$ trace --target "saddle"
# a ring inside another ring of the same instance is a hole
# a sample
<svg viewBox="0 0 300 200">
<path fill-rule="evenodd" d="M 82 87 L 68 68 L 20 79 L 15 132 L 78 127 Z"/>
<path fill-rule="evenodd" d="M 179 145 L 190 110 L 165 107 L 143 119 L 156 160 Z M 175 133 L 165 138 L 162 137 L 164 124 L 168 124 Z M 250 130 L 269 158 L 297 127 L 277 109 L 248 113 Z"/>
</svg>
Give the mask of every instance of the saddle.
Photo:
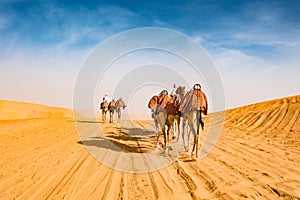
<svg viewBox="0 0 300 200">
<path fill-rule="evenodd" d="M 185 113 L 183 112 L 188 112 L 196 110 L 200 110 L 204 112 L 205 116 L 207 114 L 208 106 L 207 98 L 205 94 L 200 90 L 192 90 L 188 92 L 183 99 L 180 106 L 179 107 L 179 111 Z"/>
<path fill-rule="evenodd" d="M 165 108 L 167 113 L 167 114 L 172 115 L 179 115 L 179 111 L 178 110 L 179 106 L 179 102 L 175 99 L 170 99 L 167 103 Z"/>
<path fill-rule="evenodd" d="M 150 99 L 150 100 L 148 104 L 148 108 L 150 108 L 153 112 L 155 110 L 158 103 L 158 96 L 156 95 L 154 96 Z"/>
<path fill-rule="evenodd" d="M 114 108 L 116 105 L 117 104 L 113 101 L 111 101 L 108 106 L 109 109 Z"/>
<path fill-rule="evenodd" d="M 124 101 L 119 99 L 119 100 L 116 101 L 116 106 L 119 106 L 124 108 L 125 107 L 127 106 L 125 105 Z"/>
<path fill-rule="evenodd" d="M 169 100 L 169 99 L 168 95 L 158 95 L 160 96 L 154 95 L 156 96 L 153 96 L 150 100 L 148 104 L 148 108 L 150 108 L 154 113 L 158 113 L 164 111 L 165 108 Z"/>
<path fill-rule="evenodd" d="M 105 101 L 100 104 L 100 109 L 107 108 L 108 106 L 108 102 Z"/>
</svg>

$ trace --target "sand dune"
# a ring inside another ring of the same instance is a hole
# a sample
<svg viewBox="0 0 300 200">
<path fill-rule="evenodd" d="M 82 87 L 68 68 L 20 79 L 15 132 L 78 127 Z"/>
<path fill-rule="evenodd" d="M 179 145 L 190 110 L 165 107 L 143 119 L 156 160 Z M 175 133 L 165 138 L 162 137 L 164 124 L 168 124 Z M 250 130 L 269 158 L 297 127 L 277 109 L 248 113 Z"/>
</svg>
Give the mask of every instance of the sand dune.
<svg viewBox="0 0 300 200">
<path fill-rule="evenodd" d="M 73 115 L 72 111 L 67 109 L 61 108 L 50 107 L 42 105 L 36 104 L 27 103 L 11 101 L 0 100 L 0 120 L 12 120 L 23 119 L 44 118 L 71 118 Z"/>
<path fill-rule="evenodd" d="M 234 109 L 226 111 L 226 121 L 223 131 L 217 144 L 211 153 L 203 159 L 195 161 L 191 160 L 188 154 L 180 155 L 177 161 L 162 170 L 146 173 L 127 173 L 114 170 L 97 161 L 87 150 L 78 135 L 69 111 L 28 104 L 20 104 L 12 110 L 12 102 L 0 102 L 0 117 L 7 120 L 0 120 L 0 139 L 1 143 L 0 156 L 0 199 L 300 199 L 300 101 L 300 96 L 293 96 Z M 95 123 L 102 127 L 107 137 L 119 141 L 128 148 L 140 152 L 144 150 L 143 145 L 148 147 L 153 141 L 149 138 L 127 138 L 125 128 L 128 124 L 124 122 L 122 127 L 105 123 Z M 141 127 L 145 127 L 150 122 L 144 121 L 134 121 Z M 98 145 L 96 136 L 92 145 Z M 28 120 L 11 120 L 15 118 Z M 37 111 L 32 113 L 32 109 Z"/>
</svg>

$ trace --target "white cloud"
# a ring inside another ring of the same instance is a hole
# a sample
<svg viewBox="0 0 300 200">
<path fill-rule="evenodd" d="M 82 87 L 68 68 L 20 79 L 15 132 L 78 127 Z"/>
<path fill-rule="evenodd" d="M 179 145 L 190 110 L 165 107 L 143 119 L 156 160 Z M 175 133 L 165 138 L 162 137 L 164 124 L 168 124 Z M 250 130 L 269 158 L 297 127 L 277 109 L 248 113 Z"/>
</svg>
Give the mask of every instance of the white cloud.
<svg viewBox="0 0 300 200">
<path fill-rule="evenodd" d="M 210 54 L 217 68 L 220 72 L 224 85 L 226 97 L 226 107 L 231 108 L 239 106 L 267 100 L 299 94 L 300 92 L 300 85 L 297 84 L 300 71 L 299 67 L 296 69 L 296 62 L 294 65 L 286 64 L 288 65 L 275 64 L 266 60 L 252 56 L 247 55 L 239 51 L 234 50 L 222 49 L 222 51 L 215 54 Z"/>
<path fill-rule="evenodd" d="M 257 30 L 253 32 L 260 32 L 259 34 L 255 33 L 251 33 L 247 32 L 248 33 L 243 32 L 232 35 L 233 40 L 234 39 L 238 39 L 242 44 L 247 45 L 252 44 L 268 46 L 277 45 L 281 45 L 291 47 L 293 47 L 299 44 L 297 41 L 299 41 L 298 34 L 295 33 L 294 37 L 286 37 L 281 35 L 283 34 L 275 33 L 270 34 L 269 32 L 265 32 L 262 30 Z"/>
<path fill-rule="evenodd" d="M 8 37 L 7 35 L 0 39 L 0 45 L 6 48 L 1 48 L 0 61 L 0 82 L 1 98 L 8 99 L 13 99 L 19 101 L 26 101 L 64 107 L 72 107 L 72 102 L 73 88 L 80 66 L 91 50 L 97 46 L 99 42 L 122 30 L 129 28 L 136 23 L 136 15 L 130 11 L 126 9 L 114 6 L 102 6 L 93 10 L 87 14 L 87 10 L 81 9 L 76 12 L 70 11 L 51 2 L 43 2 L 37 7 L 33 8 L 32 15 L 39 15 L 39 19 L 44 20 L 48 28 L 42 31 L 44 39 L 48 39 L 54 42 L 45 44 L 37 41 L 33 46 L 29 38 L 24 39 L 17 27 L 13 34 Z M 6 22 L 4 18 L 0 18 L 0 28 L 4 26 Z M 91 41 L 85 46 L 77 45 L 82 41 Z M 33 24 L 30 20 L 21 21 L 31 25 Z"/>
<path fill-rule="evenodd" d="M 195 41 L 196 42 L 200 44 L 204 42 L 206 40 L 200 35 L 196 35 L 192 37 Z"/>
<path fill-rule="evenodd" d="M 138 16 L 134 13 L 130 11 L 127 9 L 121 7 L 109 5 L 104 5 L 97 8 L 100 15 L 99 17 L 103 18 L 102 20 L 112 28 L 116 29 L 120 29 L 127 28 L 131 27 L 137 23 L 137 20 L 136 22 Z"/>
<path fill-rule="evenodd" d="M 50 49 L 39 49 L 40 53 L 37 49 L 31 49 L 26 52 L 22 51 L 18 51 L 11 55 L 9 59 L 2 61 L 0 71 L 0 81 L 1 99 L 10 99 L 19 101 L 32 102 L 62 107 L 72 107 L 72 96 L 74 84 L 81 64 L 88 53 L 87 50 L 58 53 L 55 48 Z"/>
<path fill-rule="evenodd" d="M 161 20 L 155 19 L 153 21 L 153 26 L 164 27 L 170 26 L 169 25 L 169 24 Z"/>
<path fill-rule="evenodd" d="M 247 55 L 238 50 L 222 49 L 219 53 L 212 55 L 212 57 L 216 65 L 221 69 L 223 69 L 227 71 L 234 71 L 247 72 L 255 70 L 260 71 L 267 71 L 278 68 L 280 67 L 275 65 L 274 64 L 260 58 L 259 58 L 252 56 Z"/>
</svg>

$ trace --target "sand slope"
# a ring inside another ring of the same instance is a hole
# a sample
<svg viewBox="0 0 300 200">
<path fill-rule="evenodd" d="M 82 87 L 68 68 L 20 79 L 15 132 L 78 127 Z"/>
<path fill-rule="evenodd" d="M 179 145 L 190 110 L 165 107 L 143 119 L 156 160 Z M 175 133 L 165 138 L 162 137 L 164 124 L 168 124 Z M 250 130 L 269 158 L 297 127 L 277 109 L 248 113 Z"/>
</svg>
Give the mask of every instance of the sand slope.
<svg viewBox="0 0 300 200">
<path fill-rule="evenodd" d="M 44 118 L 71 118 L 73 115 L 72 111 L 67 109 L 62 108 L 50 107 L 42 105 L 36 104 L 27 103 L 19 102 L 12 101 L 0 100 L 0 120 L 10 120 L 23 119 Z"/>
<path fill-rule="evenodd" d="M 0 199 L 300 199 L 300 107 L 300 96 L 296 96 L 247 106 L 227 111 L 226 123 L 221 136 L 215 148 L 206 158 L 193 162 L 188 155 L 182 155 L 179 160 L 170 166 L 159 171 L 140 174 L 119 172 L 104 166 L 91 156 L 82 144 L 77 134 L 73 120 L 64 117 L 31 119 L 25 120 L 0 120 Z M 117 126 L 108 124 L 100 124 L 105 131 L 117 134 L 122 134 Z M 130 147 L 146 144 L 145 141 L 130 141 Z M 7 105 L 2 104 L 1 111 L 5 110 Z M 141 126 L 147 122 L 140 122 Z"/>
</svg>

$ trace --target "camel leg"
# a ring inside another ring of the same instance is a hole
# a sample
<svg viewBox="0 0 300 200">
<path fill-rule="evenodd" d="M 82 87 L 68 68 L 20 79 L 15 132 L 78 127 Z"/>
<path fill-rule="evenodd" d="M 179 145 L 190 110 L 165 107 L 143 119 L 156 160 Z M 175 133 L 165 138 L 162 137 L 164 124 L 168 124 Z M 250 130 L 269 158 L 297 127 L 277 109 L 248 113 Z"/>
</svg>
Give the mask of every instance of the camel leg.
<svg viewBox="0 0 300 200">
<path fill-rule="evenodd" d="M 167 141 L 167 134 L 165 129 L 165 125 L 162 130 L 163 130 L 164 140 L 164 149 L 166 149 Z"/>
<path fill-rule="evenodd" d="M 195 133 L 194 137 L 194 141 L 192 151 L 192 155 L 195 149 L 197 139 L 197 135 Z"/>
<path fill-rule="evenodd" d="M 117 111 L 118 119 L 119 122 L 121 118 L 121 107 L 119 107 Z"/>
<path fill-rule="evenodd" d="M 167 125 L 167 129 L 168 127 L 167 132 L 167 146 L 169 150 L 173 150 L 173 149 L 170 143 L 170 125 Z"/>
<path fill-rule="evenodd" d="M 167 128 L 169 135 L 170 133 L 171 127 L 172 129 L 172 139 L 175 139 L 176 138 L 175 134 L 176 136 L 175 126 L 176 128 L 175 121 L 175 116 L 173 115 L 168 115 L 167 122 L 168 130 Z"/>
<path fill-rule="evenodd" d="M 185 120 L 183 120 L 183 129 L 182 136 L 184 148 L 187 153 L 189 149 L 189 134 L 187 130 L 188 126 L 187 128 L 187 121 Z M 188 136 L 187 139 L 188 139 L 186 142 L 186 136 Z"/>
<path fill-rule="evenodd" d="M 181 123 L 181 119 L 179 116 L 177 120 L 176 118 L 177 124 L 177 137 L 176 142 L 178 142 L 178 139 L 179 141 L 181 131 L 180 130 Z"/>
<path fill-rule="evenodd" d="M 194 137 L 194 142 L 192 152 L 191 151 L 192 155 L 193 155 L 195 148 L 197 136 L 197 131 L 195 129 L 195 116 L 196 118 L 195 114 L 197 113 L 190 113 L 188 121 L 190 129 L 192 130 L 190 131 L 189 130 L 188 139 L 189 139 L 190 132 L 191 132 L 193 133 Z"/>
<path fill-rule="evenodd" d="M 194 142 L 193 146 L 192 153 L 196 150 L 196 157 L 198 157 L 198 153 L 199 147 L 198 148 L 199 144 L 199 137 L 200 131 L 199 124 L 197 121 L 197 130 L 195 134 L 194 135 Z"/>
<path fill-rule="evenodd" d="M 170 129 L 172 129 L 172 139 L 176 139 L 176 129 L 175 131 L 176 123 L 174 119 L 172 122 L 172 126 L 171 124 L 169 128 Z M 170 130 L 170 131 L 171 131 L 171 130 Z"/>
<path fill-rule="evenodd" d="M 154 120 L 156 131 L 156 147 L 159 148 L 160 147 L 159 143 L 160 133 L 159 124 L 157 116 L 154 115 Z"/>
<path fill-rule="evenodd" d="M 106 113 L 103 109 L 102 112 L 102 119 L 104 123 L 106 120 Z"/>
<path fill-rule="evenodd" d="M 186 128 L 187 142 L 187 148 L 189 149 L 190 145 L 189 142 L 190 144 L 190 139 L 191 129 L 188 124 Z"/>
<path fill-rule="evenodd" d="M 110 123 L 113 123 L 115 121 L 113 119 L 114 111 L 110 111 Z"/>
<path fill-rule="evenodd" d="M 202 119 L 202 111 L 198 111 L 197 114 L 197 136 L 196 143 L 197 141 L 196 146 L 196 157 L 200 156 L 199 155 L 200 141 L 201 133 L 204 128 L 204 123 Z"/>
<path fill-rule="evenodd" d="M 197 127 L 196 144 L 196 157 L 200 156 L 199 155 L 200 142 L 199 142 L 201 134 L 201 132 L 200 123 L 197 123 L 198 126 Z"/>
</svg>

